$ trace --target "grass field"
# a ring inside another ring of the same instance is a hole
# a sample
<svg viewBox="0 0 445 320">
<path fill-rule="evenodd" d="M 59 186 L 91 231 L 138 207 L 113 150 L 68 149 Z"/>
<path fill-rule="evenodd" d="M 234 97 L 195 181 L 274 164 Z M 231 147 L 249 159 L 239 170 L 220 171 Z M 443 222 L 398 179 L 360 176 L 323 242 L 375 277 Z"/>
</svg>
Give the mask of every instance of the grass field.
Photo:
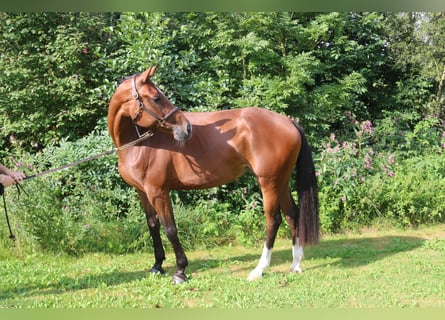
<svg viewBox="0 0 445 320">
<path fill-rule="evenodd" d="M 411 230 L 363 230 L 358 233 L 323 237 L 319 245 L 306 248 L 302 275 L 287 273 L 291 260 L 290 240 L 277 240 L 270 267 L 260 281 L 250 282 L 245 279 L 258 260 L 262 247 L 249 248 L 235 245 L 187 252 L 190 264 L 188 270 L 189 280 L 186 284 L 178 286 L 171 283 L 171 276 L 175 269 L 174 255 L 169 249 L 165 265 L 168 275 L 152 275 L 147 272 L 153 261 L 152 253 L 127 254 L 123 255 L 89 254 L 81 257 L 57 256 L 39 254 L 23 257 L 2 257 L 0 263 L 0 308 L 21 307 L 137 307 L 160 308 L 185 307 L 200 308 L 221 307 L 226 308 L 269 307 L 319 308 L 445 307 L 445 224 Z"/>
</svg>

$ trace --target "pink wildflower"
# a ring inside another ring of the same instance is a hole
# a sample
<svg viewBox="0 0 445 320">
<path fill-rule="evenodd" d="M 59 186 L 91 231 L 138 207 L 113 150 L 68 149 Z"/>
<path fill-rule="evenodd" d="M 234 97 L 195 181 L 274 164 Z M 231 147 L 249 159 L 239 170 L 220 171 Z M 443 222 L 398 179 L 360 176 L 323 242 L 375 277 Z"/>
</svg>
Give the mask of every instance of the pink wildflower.
<svg viewBox="0 0 445 320">
<path fill-rule="evenodd" d="M 364 130 L 362 131 L 370 135 L 374 134 L 373 133 L 373 129 L 372 122 L 368 120 L 364 121 L 363 121 L 361 125 L 361 129 Z"/>
<path fill-rule="evenodd" d="M 365 162 L 363 166 L 366 169 L 373 170 L 372 163 L 372 157 L 371 157 L 367 154 L 365 158 Z"/>
<path fill-rule="evenodd" d="M 388 159 L 389 163 L 389 164 L 393 165 L 395 163 L 394 156 L 395 155 L 391 154 Z"/>
<path fill-rule="evenodd" d="M 340 150 L 340 146 L 337 144 L 333 149 L 330 145 L 329 143 L 326 150 L 327 153 L 335 153 L 339 151 Z"/>
</svg>

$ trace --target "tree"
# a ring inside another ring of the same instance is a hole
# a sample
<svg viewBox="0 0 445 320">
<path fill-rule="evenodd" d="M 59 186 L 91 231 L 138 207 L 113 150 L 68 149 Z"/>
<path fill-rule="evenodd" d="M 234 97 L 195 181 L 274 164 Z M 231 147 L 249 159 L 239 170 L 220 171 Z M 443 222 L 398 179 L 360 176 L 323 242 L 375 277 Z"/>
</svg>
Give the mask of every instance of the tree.
<svg viewBox="0 0 445 320">
<path fill-rule="evenodd" d="M 106 114 L 108 94 L 102 87 L 110 73 L 105 63 L 104 58 L 110 50 L 109 45 L 109 35 L 104 30 L 104 26 L 113 21 L 113 15 L 107 14 L 77 13 L 32 13 L 16 14 L 0 13 L 0 44 L 2 48 L 0 59 L 0 84 L 1 144 L 0 149 L 4 152 L 16 146 L 26 150 L 39 149 L 48 143 L 58 141 L 62 136 L 75 140 L 89 133 L 97 123 L 98 118 Z"/>
<path fill-rule="evenodd" d="M 437 97 L 429 110 L 441 110 L 445 72 L 441 34 L 444 20 L 440 14 L 326 13 L 259 12 L 253 13 L 176 13 L 146 12 L 117 14 L 65 13 L 0 14 L 0 43 L 5 49 L 0 58 L 0 111 L 2 115 L 2 151 L 18 143 L 28 150 L 57 141 L 63 136 L 75 140 L 87 134 L 106 113 L 108 101 L 118 80 L 143 70 L 153 63 L 159 65 L 156 81 L 174 103 L 187 111 L 207 111 L 256 105 L 298 118 L 314 142 L 333 131 L 349 134 L 354 130 L 346 120 L 353 114 L 358 120 L 383 118 L 388 113 L 415 110 L 420 113 L 433 94 Z"/>
<path fill-rule="evenodd" d="M 405 106 L 409 109 L 418 112 L 420 117 L 426 117 L 430 116 L 439 117 L 443 116 L 444 112 L 443 107 L 443 88 L 445 77 L 445 44 L 442 35 L 445 30 L 445 20 L 443 14 L 439 13 L 398 13 L 387 16 L 386 24 L 389 41 L 388 45 L 389 53 L 393 58 L 396 65 L 400 68 L 407 79 L 405 83 L 399 82 L 399 89 L 395 96 L 399 104 Z"/>
</svg>

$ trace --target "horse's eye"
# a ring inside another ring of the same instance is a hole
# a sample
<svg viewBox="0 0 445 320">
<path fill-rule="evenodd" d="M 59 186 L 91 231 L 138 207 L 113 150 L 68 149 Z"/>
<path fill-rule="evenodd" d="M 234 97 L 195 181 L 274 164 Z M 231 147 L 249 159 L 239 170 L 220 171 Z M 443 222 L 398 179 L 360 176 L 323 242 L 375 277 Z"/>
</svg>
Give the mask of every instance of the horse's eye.
<svg viewBox="0 0 445 320">
<path fill-rule="evenodd" d="M 155 95 L 157 96 L 154 96 L 152 100 L 153 100 L 154 103 L 159 103 L 161 101 L 161 97 L 159 95 Z"/>
</svg>

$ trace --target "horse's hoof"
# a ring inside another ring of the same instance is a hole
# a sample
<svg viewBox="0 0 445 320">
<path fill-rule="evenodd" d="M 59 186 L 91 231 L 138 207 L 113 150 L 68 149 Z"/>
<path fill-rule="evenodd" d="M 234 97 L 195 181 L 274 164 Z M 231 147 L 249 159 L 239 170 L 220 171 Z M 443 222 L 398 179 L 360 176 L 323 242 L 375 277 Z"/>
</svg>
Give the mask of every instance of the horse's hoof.
<svg viewBox="0 0 445 320">
<path fill-rule="evenodd" d="M 258 270 L 254 269 L 249 275 L 247 279 L 248 281 L 252 281 L 257 280 L 262 278 L 262 272 Z"/>
<path fill-rule="evenodd" d="M 291 267 L 289 270 L 290 273 L 302 274 L 303 272 L 303 270 L 299 267 Z"/>
<path fill-rule="evenodd" d="M 302 275 L 303 273 L 304 272 L 300 269 L 298 270 L 289 270 L 290 273 L 299 274 L 297 275 Z"/>
<path fill-rule="evenodd" d="M 186 276 L 183 274 L 175 274 L 173 277 L 173 283 L 176 284 L 181 284 L 185 282 L 186 282 Z"/>
<path fill-rule="evenodd" d="M 163 275 L 165 272 L 162 267 L 153 267 L 150 269 L 150 273 Z"/>
</svg>

